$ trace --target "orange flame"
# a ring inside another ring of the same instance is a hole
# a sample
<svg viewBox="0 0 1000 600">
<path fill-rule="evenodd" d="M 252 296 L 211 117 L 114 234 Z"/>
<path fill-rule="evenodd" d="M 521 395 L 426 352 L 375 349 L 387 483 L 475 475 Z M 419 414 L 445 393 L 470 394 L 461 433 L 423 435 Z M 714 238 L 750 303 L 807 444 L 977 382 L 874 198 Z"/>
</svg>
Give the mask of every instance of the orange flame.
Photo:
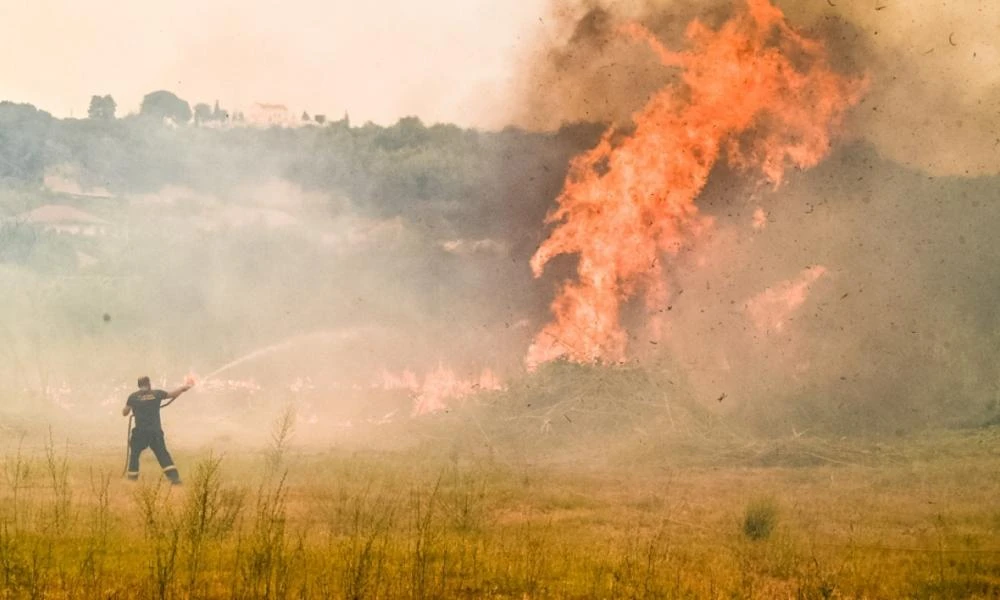
<svg viewBox="0 0 1000 600">
<path fill-rule="evenodd" d="M 381 382 L 376 386 L 386 390 L 407 390 L 413 393 L 414 406 L 411 415 L 416 416 L 437 412 L 446 409 L 448 401 L 461 399 L 480 391 L 495 391 L 503 388 L 500 381 L 490 368 L 484 368 L 477 379 L 462 379 L 451 369 L 439 364 L 438 368 L 427 373 L 422 380 L 413 371 L 405 370 L 398 375 L 383 370 L 381 374 Z"/>
<path fill-rule="evenodd" d="M 685 30 L 689 48 L 681 52 L 668 51 L 648 30 L 631 23 L 624 32 L 649 44 L 665 66 L 681 69 L 681 84 L 662 88 L 634 118 L 635 132 L 618 144 L 613 143 L 614 129 L 608 131 L 596 147 L 572 160 L 557 207 L 545 221 L 558 224 L 530 261 L 536 278 L 555 255 L 578 254 L 577 281 L 565 283 L 551 307 L 554 318 L 536 337 L 525 360 L 529 369 L 558 357 L 580 362 L 616 362 L 626 358 L 627 335 L 620 323 L 620 304 L 641 294 L 649 311 L 662 305 L 667 296 L 660 259 L 662 253 L 676 254 L 683 244 L 711 225 L 711 220 L 699 216 L 695 202 L 720 155 L 734 166 L 747 170 L 757 168 L 777 187 L 789 165 L 804 169 L 816 165 L 829 150 L 831 132 L 867 87 L 867 80 L 847 78 L 831 70 L 824 47 L 790 28 L 780 10 L 765 0 L 747 0 L 745 9 L 714 31 L 696 20 Z"/>
</svg>

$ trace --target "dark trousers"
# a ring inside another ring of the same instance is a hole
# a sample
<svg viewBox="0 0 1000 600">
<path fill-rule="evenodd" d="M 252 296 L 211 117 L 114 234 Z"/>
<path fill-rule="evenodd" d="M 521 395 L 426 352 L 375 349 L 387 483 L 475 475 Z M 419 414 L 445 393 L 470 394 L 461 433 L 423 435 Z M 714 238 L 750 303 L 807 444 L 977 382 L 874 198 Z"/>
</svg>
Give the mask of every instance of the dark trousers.
<svg viewBox="0 0 1000 600">
<path fill-rule="evenodd" d="M 130 438 L 130 451 L 127 478 L 134 480 L 138 478 L 139 470 L 139 461 L 141 453 L 147 448 L 152 450 L 165 476 L 173 483 L 180 483 L 179 474 L 171 456 L 165 445 L 165 440 L 163 432 L 159 430 L 147 430 L 135 428 L 132 432 Z"/>
</svg>

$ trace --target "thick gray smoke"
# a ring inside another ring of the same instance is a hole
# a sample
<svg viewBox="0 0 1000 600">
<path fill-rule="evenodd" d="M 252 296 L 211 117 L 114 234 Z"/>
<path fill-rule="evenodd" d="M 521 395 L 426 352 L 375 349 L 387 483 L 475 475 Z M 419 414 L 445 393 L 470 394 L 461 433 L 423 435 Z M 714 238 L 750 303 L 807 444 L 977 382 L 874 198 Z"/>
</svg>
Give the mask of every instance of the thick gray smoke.
<svg viewBox="0 0 1000 600">
<path fill-rule="evenodd" d="M 874 85 L 851 124 L 850 133 L 874 143 L 879 152 L 894 161 L 939 175 L 971 175 L 996 173 L 1000 164 L 1000 47 L 995 29 L 1000 9 L 995 3 L 980 0 L 958 3 L 918 2 L 851 2 L 786 0 L 776 2 L 793 25 L 823 40 L 831 48 L 834 60 L 846 69 L 870 73 Z M 638 21 L 653 31 L 672 48 L 682 47 L 684 27 L 696 16 L 711 25 L 731 12 L 734 3 L 727 1 L 697 2 L 682 0 L 635 0 L 628 2 L 554 2 L 546 34 L 524 58 L 514 119 L 527 127 L 551 128 L 565 122 L 586 121 L 623 122 L 644 103 L 649 94 L 671 78 L 671 73 L 658 64 L 648 49 L 627 39 L 615 29 L 625 21 Z"/>
<path fill-rule="evenodd" d="M 715 222 L 712 235 L 693 244 L 678 257 L 668 257 L 671 298 L 660 311 L 667 328 L 664 342 L 644 337 L 645 319 L 636 316 L 630 354 L 660 360 L 688 379 L 693 395 L 726 411 L 740 411 L 773 431 L 785 433 L 812 428 L 893 432 L 934 423 L 957 423 L 995 409 L 1000 392 L 1000 376 L 989 358 L 1000 345 L 993 284 L 998 280 L 991 229 L 998 221 L 996 168 L 1000 163 L 997 71 L 999 47 L 983 22 L 996 22 L 997 6 L 971 2 L 960 8 L 931 4 L 779 2 L 793 25 L 828 45 L 834 66 L 848 73 L 869 75 L 871 91 L 852 114 L 829 158 L 813 171 L 793 174 L 781 189 L 762 186 L 720 165 L 697 203 Z M 658 64 L 645 45 L 632 42 L 618 30 L 622 23 L 637 20 L 672 48 L 682 49 L 684 28 L 695 17 L 714 27 L 734 10 L 730 2 L 601 2 L 557 3 L 549 33 L 527 59 L 516 119 L 529 127 L 547 128 L 578 120 L 613 123 L 627 131 L 631 115 L 643 106 L 652 91 L 670 83 L 676 74 Z"/>
<path fill-rule="evenodd" d="M 416 407 L 440 408 L 438 397 L 496 385 L 484 372 L 485 368 L 504 381 L 518 374 L 534 323 L 543 319 L 548 294 L 531 279 L 527 261 L 540 239 L 542 218 L 564 175 L 569 158 L 594 142 L 596 128 L 569 128 L 555 135 L 511 131 L 487 133 L 405 119 L 391 127 L 353 126 L 346 120 L 330 124 L 267 130 L 235 124 L 224 126 L 172 125 L 142 116 L 119 119 L 58 120 L 29 106 L 2 103 L 0 116 L 19 137 L 0 151 L 0 282 L 18 292 L 0 310 L 0 394 L 9 399 L 0 409 L 0 420 L 25 417 L 32 423 L 73 423 L 74 432 L 103 431 L 139 375 L 149 374 L 157 385 L 168 389 L 188 373 L 207 378 L 177 407 L 198 405 L 197 411 L 175 410 L 190 438 L 209 440 L 235 432 L 267 436 L 269 420 L 286 404 L 296 405 L 300 422 L 321 442 L 372 420 L 407 419 Z"/>
</svg>

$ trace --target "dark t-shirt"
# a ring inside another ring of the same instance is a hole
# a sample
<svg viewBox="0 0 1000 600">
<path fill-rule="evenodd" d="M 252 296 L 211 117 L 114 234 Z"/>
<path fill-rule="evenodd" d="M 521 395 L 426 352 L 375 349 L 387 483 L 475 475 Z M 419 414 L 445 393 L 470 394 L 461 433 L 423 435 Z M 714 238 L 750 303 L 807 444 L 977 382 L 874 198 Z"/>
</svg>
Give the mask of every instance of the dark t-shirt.
<svg viewBox="0 0 1000 600">
<path fill-rule="evenodd" d="M 132 408 L 135 418 L 135 425 L 136 429 L 156 431 L 161 431 L 160 409 L 161 401 L 168 398 L 168 393 L 163 390 L 144 390 L 140 389 L 129 396 L 126 405 Z"/>
</svg>

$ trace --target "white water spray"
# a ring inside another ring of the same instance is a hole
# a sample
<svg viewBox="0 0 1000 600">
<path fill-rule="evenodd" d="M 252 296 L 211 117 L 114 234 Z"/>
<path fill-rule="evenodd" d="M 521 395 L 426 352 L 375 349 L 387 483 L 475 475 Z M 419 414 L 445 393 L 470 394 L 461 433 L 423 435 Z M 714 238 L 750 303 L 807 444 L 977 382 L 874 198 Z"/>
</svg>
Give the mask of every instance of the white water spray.
<svg viewBox="0 0 1000 600">
<path fill-rule="evenodd" d="M 360 329 L 338 331 L 326 330 L 298 335 L 253 351 L 227 363 L 201 378 L 202 383 L 207 382 L 221 373 L 225 371 L 263 356 L 287 349 L 308 341 L 319 340 L 349 341 L 359 338 L 364 331 Z"/>
</svg>

